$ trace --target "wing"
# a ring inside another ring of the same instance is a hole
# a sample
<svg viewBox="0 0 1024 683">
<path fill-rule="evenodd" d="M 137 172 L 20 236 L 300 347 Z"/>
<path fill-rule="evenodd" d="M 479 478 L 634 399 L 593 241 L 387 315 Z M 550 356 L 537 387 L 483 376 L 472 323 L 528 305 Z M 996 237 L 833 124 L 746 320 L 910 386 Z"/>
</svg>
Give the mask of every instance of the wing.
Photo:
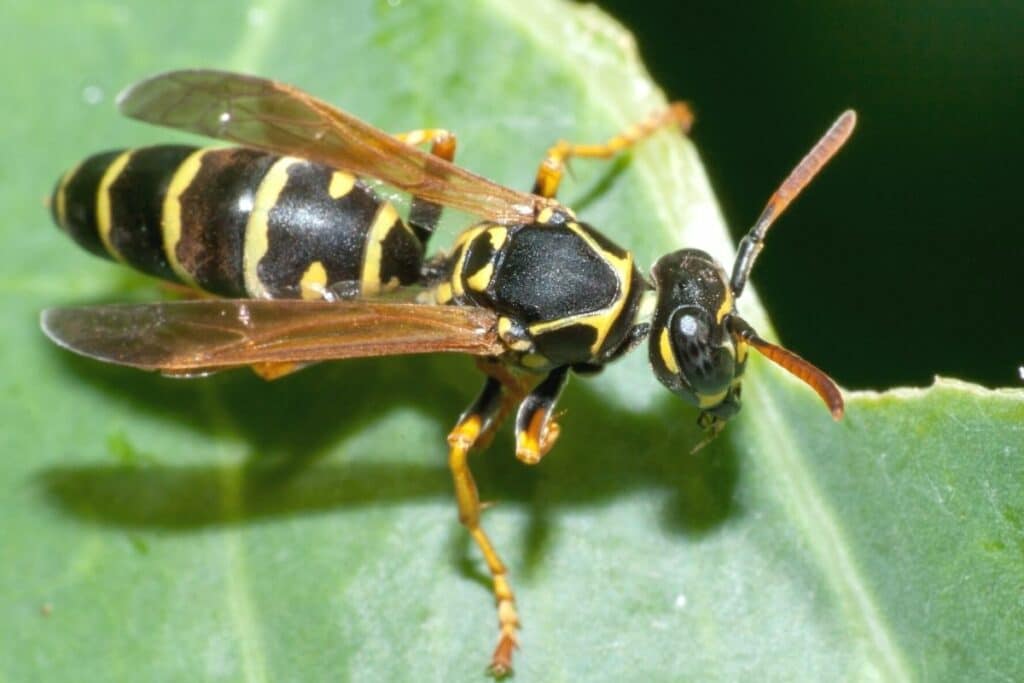
<svg viewBox="0 0 1024 683">
<path fill-rule="evenodd" d="M 118 98 L 119 108 L 125 115 L 140 120 L 285 155 L 291 155 L 377 179 L 416 196 L 500 222 L 520 222 L 530 219 L 544 207 L 554 205 L 552 201 L 504 187 L 402 142 L 392 136 L 292 86 L 252 76 L 209 70 L 186 70 L 163 73 L 128 87 Z"/>
<path fill-rule="evenodd" d="M 455 351 L 473 355 L 500 355 L 504 350 L 496 335 L 496 315 L 481 308 L 359 301 L 329 302 L 282 300 L 206 300 L 47 309 L 40 315 L 43 332 L 57 344 L 76 353 L 102 361 L 173 374 L 197 374 L 260 363 L 301 363 L 344 358 Z"/>
</svg>

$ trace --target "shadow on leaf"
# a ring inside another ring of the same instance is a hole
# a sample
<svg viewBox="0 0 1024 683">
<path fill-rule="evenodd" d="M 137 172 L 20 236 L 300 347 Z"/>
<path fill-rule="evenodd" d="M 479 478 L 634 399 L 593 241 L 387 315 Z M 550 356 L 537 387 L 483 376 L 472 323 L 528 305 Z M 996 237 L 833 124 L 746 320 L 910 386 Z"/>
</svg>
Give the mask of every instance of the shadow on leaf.
<svg viewBox="0 0 1024 683">
<path fill-rule="evenodd" d="M 126 410 L 144 411 L 210 435 L 244 440 L 251 454 L 246 465 L 172 466 L 173 455 L 160 454 L 138 461 L 52 468 L 42 473 L 42 484 L 50 499 L 69 514 L 101 524 L 180 531 L 279 517 L 321 513 L 345 507 L 400 505 L 408 501 L 452 496 L 443 442 L 422 446 L 422 461 L 330 463 L 320 458 L 396 406 L 414 409 L 447 428 L 472 398 L 480 380 L 467 371 L 467 359 L 454 357 L 370 359 L 324 365 L 269 384 L 242 370 L 195 381 L 177 381 L 61 355 L 71 372 L 126 404 Z M 720 438 L 695 456 L 687 452 L 700 437 L 692 423 L 693 412 L 667 395 L 645 414 L 625 411 L 608 404 L 585 380 L 576 379 L 561 400 L 568 412 L 562 419 L 563 437 L 539 467 L 524 467 L 511 454 L 512 433 L 506 425 L 489 451 L 474 458 L 473 465 L 482 499 L 524 505 L 531 513 L 526 539 L 527 570 L 537 562 L 550 536 L 559 508 L 599 506 L 619 496 L 651 493 L 664 495 L 667 504 L 660 523 L 673 532 L 699 537 L 739 512 L 733 498 L 739 474 L 735 449 L 727 438 Z M 227 516 L 224 503 L 226 477 L 241 491 L 242 510 Z"/>
</svg>

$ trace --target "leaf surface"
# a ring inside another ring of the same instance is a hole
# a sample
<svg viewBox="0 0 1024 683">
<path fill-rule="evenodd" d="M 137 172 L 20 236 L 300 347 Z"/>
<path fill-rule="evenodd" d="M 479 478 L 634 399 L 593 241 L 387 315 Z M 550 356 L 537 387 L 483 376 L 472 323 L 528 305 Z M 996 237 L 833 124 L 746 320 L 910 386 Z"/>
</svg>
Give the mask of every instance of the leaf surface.
<svg viewBox="0 0 1024 683">
<path fill-rule="evenodd" d="M 0 167 L 5 212 L 0 277 L 5 312 L 0 347 L 0 510 L 0 681 L 157 681 L 480 680 L 497 631 L 485 568 L 455 520 L 443 437 L 480 384 L 469 360 L 444 358 L 362 360 L 323 366 L 268 385 L 244 372 L 181 382 L 77 359 L 47 344 L 37 327 L 38 310 L 53 305 L 154 300 L 162 294 L 152 282 L 80 252 L 51 226 L 42 201 L 61 171 L 99 149 L 184 139 L 116 116 L 111 98 L 124 85 L 161 70 L 194 66 L 242 70 L 289 82 L 391 131 L 443 125 L 459 134 L 459 163 L 507 185 L 528 189 L 544 149 L 557 138 L 598 141 L 662 104 L 626 33 L 595 9 L 540 1 L 471 3 L 278 1 L 253 4 L 102 2 L 7 7 L 5 28 L 7 163 Z M 516 674 L 523 680 L 1021 680 L 1024 622 L 1024 396 L 1021 391 L 989 391 L 943 379 L 930 389 L 851 395 L 845 420 L 835 424 L 810 390 L 755 358 L 748 372 L 744 411 L 718 440 L 695 456 L 695 414 L 655 383 L 641 349 L 596 379 L 574 381 L 561 400 L 563 439 L 539 468 L 516 463 L 507 430 L 473 463 L 484 499 L 495 501 L 484 522 L 508 563 L 524 623 Z M 687 141 L 664 133 L 615 164 L 576 162 L 562 198 L 646 263 L 682 245 L 701 247 L 727 263 L 733 253 L 695 151 Z M 752 291 L 739 303 L 762 334 L 771 331 Z M 465 221 L 452 215 L 436 241 L 446 245 Z"/>
</svg>

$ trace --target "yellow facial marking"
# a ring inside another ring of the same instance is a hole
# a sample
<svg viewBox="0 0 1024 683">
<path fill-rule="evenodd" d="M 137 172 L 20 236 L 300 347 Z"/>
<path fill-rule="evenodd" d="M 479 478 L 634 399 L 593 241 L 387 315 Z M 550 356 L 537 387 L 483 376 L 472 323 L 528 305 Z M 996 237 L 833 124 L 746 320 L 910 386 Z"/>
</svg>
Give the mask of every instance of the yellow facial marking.
<svg viewBox="0 0 1024 683">
<path fill-rule="evenodd" d="M 669 332 L 667 328 L 662 328 L 659 338 L 659 352 L 662 360 L 666 367 L 672 374 L 679 374 L 679 368 L 673 351 L 671 347 Z"/>
<path fill-rule="evenodd" d="M 194 278 L 182 265 L 177 254 L 177 248 L 182 234 L 181 197 L 194 180 L 201 168 L 203 156 L 210 150 L 200 149 L 188 156 L 175 171 L 168 186 L 161 212 L 161 229 L 165 256 L 172 269 L 182 282 L 190 286 L 199 288 Z"/>
<path fill-rule="evenodd" d="M 726 315 L 732 312 L 734 304 L 733 296 L 730 288 L 726 284 L 725 291 L 725 295 L 721 305 L 716 313 L 716 322 L 721 323 Z"/>
<path fill-rule="evenodd" d="M 543 224 L 549 223 L 553 215 L 553 210 L 550 208 L 545 208 L 538 214 L 537 218 L 537 222 Z"/>
<path fill-rule="evenodd" d="M 381 262 L 383 255 L 383 242 L 392 228 L 399 219 L 397 211 L 392 204 L 386 202 L 381 204 L 367 235 L 361 277 L 361 292 L 365 295 L 374 295 L 387 288 L 391 288 L 393 283 L 382 283 L 381 278 Z"/>
<path fill-rule="evenodd" d="M 246 291 L 252 298 L 272 298 L 259 278 L 258 269 L 259 263 L 266 254 L 268 247 L 269 216 L 288 180 L 288 168 L 303 161 L 293 157 L 283 157 L 272 165 L 265 176 L 255 194 L 253 207 L 246 226 L 243 254 L 243 268 Z"/>
<path fill-rule="evenodd" d="M 301 294 L 303 299 L 317 300 L 322 298 L 326 290 L 327 278 L 327 273 L 321 261 L 313 261 L 304 273 L 300 281 Z"/>
<path fill-rule="evenodd" d="M 491 281 L 494 270 L 494 266 L 493 262 L 488 262 L 487 264 L 467 279 L 466 284 L 475 291 L 482 292 L 486 290 Z"/>
<path fill-rule="evenodd" d="M 340 199 L 349 193 L 354 186 L 356 181 L 355 177 L 350 174 L 339 171 L 335 171 L 331 177 L 328 189 L 329 195 L 334 199 Z"/>
<path fill-rule="evenodd" d="M 715 394 L 698 394 L 698 404 L 700 408 L 704 409 L 713 407 L 722 402 L 728 393 L 728 389 L 727 389 Z"/>
<path fill-rule="evenodd" d="M 123 258 L 111 241 L 111 234 L 113 218 L 110 188 L 124 170 L 130 160 L 134 150 L 128 150 L 119 155 L 108 167 L 102 177 L 97 194 L 97 221 L 99 236 L 108 253 L 117 260 L 124 262 Z"/>
</svg>

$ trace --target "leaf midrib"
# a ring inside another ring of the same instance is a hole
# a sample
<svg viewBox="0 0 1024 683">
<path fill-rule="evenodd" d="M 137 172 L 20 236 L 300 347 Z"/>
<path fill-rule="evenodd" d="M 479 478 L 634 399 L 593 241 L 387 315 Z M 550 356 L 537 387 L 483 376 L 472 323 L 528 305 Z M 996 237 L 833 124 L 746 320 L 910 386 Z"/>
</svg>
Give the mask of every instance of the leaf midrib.
<svg viewBox="0 0 1024 683">
<path fill-rule="evenodd" d="M 836 595 L 841 610 L 865 635 L 878 656 L 868 660 L 878 664 L 886 680 L 912 681 L 904 654 L 877 606 L 870 590 L 850 552 L 850 545 L 833 510 L 822 494 L 820 488 L 804 462 L 808 455 L 794 436 L 790 424 L 781 414 L 778 401 L 764 388 L 759 385 L 751 393 L 756 393 L 757 415 L 748 417 L 754 424 L 758 437 L 755 442 L 762 446 L 758 452 L 778 475 L 779 491 L 777 497 L 786 513 L 804 533 L 829 586 Z"/>
<path fill-rule="evenodd" d="M 245 536 L 240 525 L 228 524 L 224 559 L 228 588 L 226 595 L 227 606 L 237 635 L 245 680 L 255 683 L 264 683 L 268 680 L 266 659 L 254 601 L 245 566 Z M 254 22 L 247 16 L 247 26 L 234 55 L 228 62 L 232 70 L 255 73 L 277 24 L 284 4 L 282 0 L 272 0 L 258 9 L 264 13 L 260 22 Z M 243 518 L 245 507 L 245 475 L 242 465 L 230 463 L 225 458 L 218 477 L 222 510 L 226 523 Z M 209 384 L 205 384 L 203 393 L 212 415 L 223 432 L 228 433 L 237 441 L 241 440 L 238 429 L 231 423 L 221 394 Z"/>
<path fill-rule="evenodd" d="M 755 393 L 761 394 L 756 415 L 746 415 L 745 419 L 753 422 L 760 437 L 759 443 L 770 445 L 762 450 L 790 496 L 779 496 L 782 507 L 807 538 L 814 551 L 815 560 L 823 572 L 843 611 L 867 636 L 878 657 L 871 660 L 878 662 L 887 680 L 911 680 L 904 654 L 878 609 L 865 581 L 852 558 L 849 545 L 833 512 L 827 504 L 817 483 L 804 463 L 808 456 L 794 437 L 791 428 L 765 390 L 758 388 Z M 545 32 L 552 24 L 533 20 L 541 8 L 492 0 L 489 4 L 501 14 L 513 20 L 523 33 L 554 58 L 566 64 L 570 73 L 576 73 L 592 99 L 617 125 L 624 126 L 633 123 L 634 114 L 629 112 L 628 105 L 615 106 L 611 98 L 594 96 L 601 92 L 622 92 L 615 89 L 601 87 L 600 82 L 588 79 L 584 73 L 573 70 L 564 45 L 565 36 Z M 669 169 L 653 167 L 649 157 L 638 153 L 631 170 L 640 176 L 664 227 L 673 225 L 672 199 L 683 194 L 669 189 L 681 177 L 683 143 L 678 141 L 669 146 L 671 165 Z M 646 77 L 631 38 L 624 46 L 630 67 L 640 76 Z M 666 232 L 664 241 L 669 244 L 678 243 L 679 236 Z M 571 11 L 598 13 L 596 8 L 575 8 Z M 721 234 L 727 234 L 723 223 L 719 221 Z M 778 377 L 766 378 L 765 381 L 778 381 Z"/>
</svg>

